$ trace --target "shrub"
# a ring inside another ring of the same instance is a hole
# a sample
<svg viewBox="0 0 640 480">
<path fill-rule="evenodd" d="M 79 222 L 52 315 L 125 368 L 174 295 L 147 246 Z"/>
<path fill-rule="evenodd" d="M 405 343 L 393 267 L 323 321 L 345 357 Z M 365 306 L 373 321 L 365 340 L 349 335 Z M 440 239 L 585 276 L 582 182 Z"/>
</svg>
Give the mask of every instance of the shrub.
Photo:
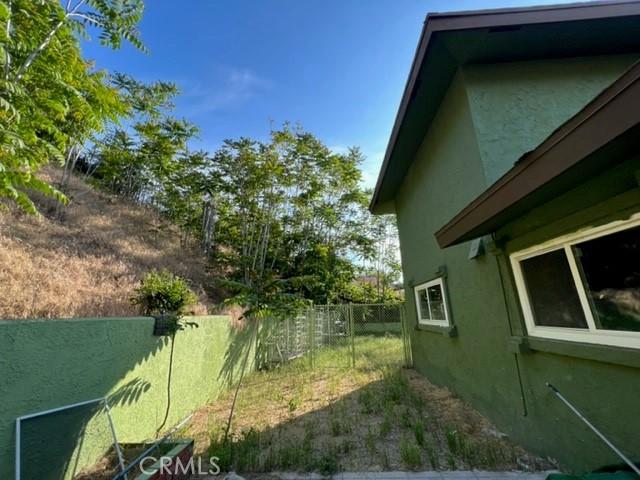
<svg viewBox="0 0 640 480">
<path fill-rule="evenodd" d="M 339 418 L 335 417 L 336 416 L 331 416 L 329 420 L 330 424 L 330 430 L 332 435 L 335 436 L 340 436 L 342 432 L 342 424 Z"/>
<path fill-rule="evenodd" d="M 409 408 L 410 407 L 405 407 L 402 411 L 400 415 L 400 422 L 403 427 L 407 429 L 411 429 L 413 426 L 413 417 L 412 413 Z"/>
<path fill-rule="evenodd" d="M 381 462 L 383 470 L 390 470 L 391 466 L 391 465 L 388 452 L 385 448 L 381 453 Z"/>
<path fill-rule="evenodd" d="M 439 467 L 439 462 L 438 457 L 436 451 L 432 445 L 427 443 L 424 447 L 427 453 L 431 467 L 436 471 Z"/>
<path fill-rule="evenodd" d="M 365 436 L 364 440 L 365 446 L 366 446 L 368 450 L 370 455 L 373 457 L 377 456 L 376 439 L 376 437 L 371 427 L 368 427 L 368 430 Z"/>
<path fill-rule="evenodd" d="M 338 452 L 343 454 L 347 454 L 353 450 L 353 443 L 347 438 L 346 438 L 342 440 L 342 441 L 338 446 Z"/>
<path fill-rule="evenodd" d="M 146 315 L 163 315 L 167 314 L 181 316 L 187 312 L 188 307 L 193 306 L 197 301 L 197 297 L 183 278 L 177 276 L 166 270 L 158 271 L 152 270 L 144 276 L 131 301 L 134 305 L 138 305 L 141 309 L 142 313 Z"/>
<path fill-rule="evenodd" d="M 445 433 L 447 444 L 450 451 L 453 455 L 459 455 L 464 451 L 465 447 L 465 441 L 464 437 L 461 433 L 456 430 L 447 430 Z"/>
</svg>

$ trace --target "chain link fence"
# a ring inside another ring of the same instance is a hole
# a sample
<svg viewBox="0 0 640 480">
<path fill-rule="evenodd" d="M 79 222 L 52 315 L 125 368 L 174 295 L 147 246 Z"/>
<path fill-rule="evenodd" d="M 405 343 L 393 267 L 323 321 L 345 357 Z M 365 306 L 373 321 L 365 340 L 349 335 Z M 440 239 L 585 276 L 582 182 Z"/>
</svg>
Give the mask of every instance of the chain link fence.
<svg viewBox="0 0 640 480">
<path fill-rule="evenodd" d="M 402 306 L 397 304 L 354 304 L 350 306 L 352 311 L 354 326 L 356 335 L 371 334 L 383 334 L 400 336 L 402 331 Z"/>
<path fill-rule="evenodd" d="M 405 323 L 404 309 L 402 304 L 341 304 L 337 305 L 317 305 L 310 307 L 295 317 L 284 319 L 268 319 L 263 322 L 258 347 L 259 363 L 266 368 L 303 357 L 315 368 L 346 368 L 356 366 L 359 362 L 374 367 L 398 363 L 404 366 L 412 366 L 408 332 Z M 369 353 L 365 356 L 363 352 L 371 352 L 371 342 L 375 342 L 378 346 L 375 358 Z"/>
</svg>

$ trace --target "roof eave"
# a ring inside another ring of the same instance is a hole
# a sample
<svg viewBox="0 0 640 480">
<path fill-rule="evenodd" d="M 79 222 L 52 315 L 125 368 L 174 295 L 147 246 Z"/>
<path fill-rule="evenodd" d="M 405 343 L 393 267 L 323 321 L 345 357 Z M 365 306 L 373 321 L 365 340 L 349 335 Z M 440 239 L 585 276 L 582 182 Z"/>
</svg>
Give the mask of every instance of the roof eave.
<svg viewBox="0 0 640 480">
<path fill-rule="evenodd" d="M 426 17 L 418 44 L 396 116 L 369 208 L 372 213 L 376 213 L 380 195 L 403 122 L 413 95 L 417 80 L 433 34 L 438 32 L 495 27 L 499 27 L 570 21 L 577 21 L 604 18 L 623 17 L 640 13 L 638 0 L 616 0 L 614 1 L 584 2 L 559 5 L 527 7 L 472 11 L 429 13 Z"/>
<path fill-rule="evenodd" d="M 640 123 L 640 62 L 638 62 L 574 116 L 557 129 L 535 149 L 522 157 L 507 173 L 468 205 L 435 233 L 436 240 L 442 249 L 479 236 L 485 235 L 495 230 L 495 219 L 500 215 L 601 148 L 614 139 Z"/>
</svg>

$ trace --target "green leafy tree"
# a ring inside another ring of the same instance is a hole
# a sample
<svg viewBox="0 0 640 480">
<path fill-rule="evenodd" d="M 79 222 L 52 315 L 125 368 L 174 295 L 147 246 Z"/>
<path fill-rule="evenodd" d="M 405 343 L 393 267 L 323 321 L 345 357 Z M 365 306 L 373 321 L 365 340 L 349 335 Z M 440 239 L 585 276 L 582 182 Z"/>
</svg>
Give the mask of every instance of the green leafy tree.
<svg viewBox="0 0 640 480">
<path fill-rule="evenodd" d="M 61 176 L 57 188 L 63 195 L 67 195 L 68 183 L 79 159 L 85 154 L 88 144 L 94 145 L 99 141 L 99 137 L 108 125 L 116 123 L 129 112 L 130 108 L 118 90 L 107 82 L 107 75 L 103 72 L 90 73 L 90 80 L 83 85 L 83 95 L 72 99 L 69 110 L 61 127 L 67 136 L 68 140 Z M 57 202 L 56 209 L 59 218 L 63 211 L 64 202 Z"/>
<path fill-rule="evenodd" d="M 396 221 L 393 215 L 370 217 L 368 224 L 368 237 L 371 241 L 372 248 L 366 258 L 365 268 L 363 270 L 364 275 L 368 275 L 374 280 L 376 303 L 382 303 L 400 299 L 396 286 L 400 279 L 401 271 L 398 237 Z"/>
<path fill-rule="evenodd" d="M 394 291 L 392 284 L 398 271 L 391 271 L 393 256 L 389 243 L 390 227 L 373 218 L 366 209 L 370 193 L 362 189 L 360 167 L 363 157 L 359 150 L 353 148 L 345 153 L 333 152 L 314 136 L 300 128 L 287 125 L 272 132 L 268 142 L 245 138 L 227 140 L 213 155 L 188 149 L 188 143 L 196 131 L 189 123 L 171 118 L 171 101 L 177 93 L 167 85 L 143 85 L 124 77 L 120 84 L 125 96 L 135 112 L 127 128 L 114 127 L 97 146 L 93 161 L 96 181 L 113 192 L 154 207 L 166 218 L 181 228 L 184 247 L 196 239 L 209 256 L 215 285 L 231 295 L 230 301 L 246 308 L 245 316 L 287 315 L 307 302 L 324 303 L 391 298 Z M 377 280 L 374 292 L 357 288 L 357 277 L 374 270 Z"/>
<path fill-rule="evenodd" d="M 147 85 L 137 81 L 128 76 L 119 74 L 113 77 L 113 82 L 131 111 L 124 125 L 114 125 L 104 137 L 95 142 L 92 157 L 87 159 L 88 166 L 83 167 L 92 173 L 101 185 L 114 192 L 137 202 L 155 206 L 173 220 L 178 220 L 178 212 L 173 210 L 173 200 L 178 201 L 178 193 L 171 194 L 172 190 L 180 192 L 184 183 L 194 181 L 197 170 L 197 156 L 192 155 L 187 148 L 188 141 L 196 135 L 198 129 L 190 122 L 172 117 L 173 100 L 178 93 L 177 87 L 172 83 L 156 82 Z"/>
<path fill-rule="evenodd" d="M 360 187 L 362 154 L 355 148 L 344 154 L 333 153 L 315 137 L 304 130 L 287 126 L 272 132 L 270 142 L 260 142 L 246 138 L 226 141 L 221 149 L 215 153 L 208 168 L 208 184 L 214 186 L 217 196 L 215 200 L 216 218 L 215 243 L 213 250 L 214 269 L 225 286 L 234 288 L 236 299 L 244 306 L 292 303 L 294 298 L 322 303 L 340 301 L 343 291 L 354 278 L 353 260 L 364 255 L 368 247 L 368 241 L 359 223 L 355 221 L 365 202 L 366 195 Z"/>
<path fill-rule="evenodd" d="M 38 213 L 28 193 L 35 190 L 65 201 L 63 193 L 37 178 L 37 170 L 52 159 L 63 165 L 75 148 L 89 136 L 91 129 L 99 130 L 102 124 L 120 113 L 116 92 L 107 85 L 103 74 L 92 71 L 92 66 L 82 59 L 77 37 L 88 34 L 88 27 L 97 27 L 102 44 L 117 48 L 125 39 L 142 49 L 136 26 L 143 12 L 143 0 L 81 0 L 62 2 L 56 0 L 1 0 L 0 7 L 0 97 L 0 197 L 8 198 L 30 213 Z"/>
</svg>

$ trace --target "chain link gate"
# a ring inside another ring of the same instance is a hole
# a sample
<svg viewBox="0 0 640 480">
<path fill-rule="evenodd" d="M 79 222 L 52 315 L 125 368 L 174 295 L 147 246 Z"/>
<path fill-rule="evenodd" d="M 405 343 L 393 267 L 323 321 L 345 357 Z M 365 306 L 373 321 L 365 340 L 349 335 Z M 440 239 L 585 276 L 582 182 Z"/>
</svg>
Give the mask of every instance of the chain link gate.
<svg viewBox="0 0 640 480">
<path fill-rule="evenodd" d="M 284 319 L 268 319 L 264 321 L 261 331 L 259 352 L 261 365 L 268 367 L 290 361 L 300 357 L 306 357 L 312 367 L 326 369 L 355 367 L 368 369 L 389 366 L 412 366 L 409 334 L 405 320 L 403 304 L 339 304 L 337 305 L 314 305 L 295 317 Z"/>
<path fill-rule="evenodd" d="M 308 308 L 307 313 L 311 334 L 310 343 L 310 359 L 312 367 L 325 369 L 340 368 L 347 368 L 353 366 L 353 329 L 350 316 L 349 305 L 345 304 L 337 305 L 318 305 Z"/>
<path fill-rule="evenodd" d="M 375 369 L 389 367 L 399 367 L 409 365 L 405 356 L 403 318 L 403 304 L 354 304 L 350 306 L 353 327 L 354 355 L 354 365 L 361 369 Z"/>
</svg>

